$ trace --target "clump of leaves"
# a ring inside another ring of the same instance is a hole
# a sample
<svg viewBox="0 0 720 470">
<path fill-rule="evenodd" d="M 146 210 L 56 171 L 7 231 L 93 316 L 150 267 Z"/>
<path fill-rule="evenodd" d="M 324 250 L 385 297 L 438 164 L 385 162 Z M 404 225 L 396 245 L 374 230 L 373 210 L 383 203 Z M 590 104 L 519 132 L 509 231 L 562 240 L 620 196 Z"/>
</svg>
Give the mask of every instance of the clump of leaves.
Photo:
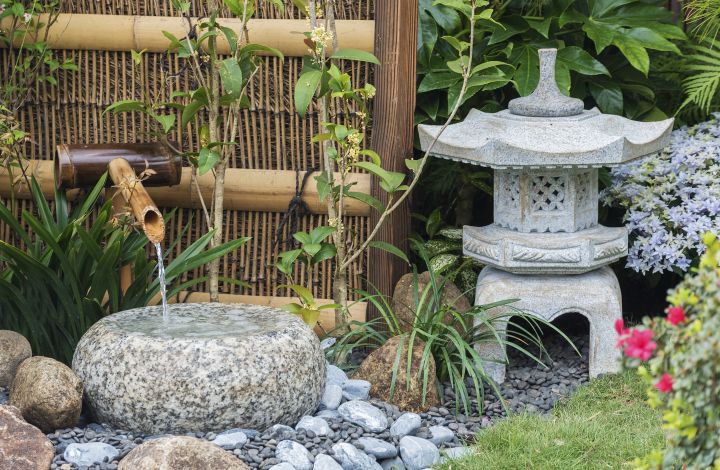
<svg viewBox="0 0 720 470">
<path fill-rule="evenodd" d="M 340 337 L 327 351 L 330 361 L 345 357 L 353 350 L 373 350 L 379 348 L 391 337 L 403 336 L 408 345 L 408 351 L 412 351 L 416 340 L 424 343 L 419 371 L 427 371 L 430 358 L 434 359 L 436 370 L 436 378 L 422 373 L 423 405 L 431 387 L 436 387 L 442 397 L 442 385 L 449 382 L 456 396 L 456 412 L 461 410 L 468 415 L 472 410 L 472 393 L 477 399 L 478 407 L 482 407 L 485 386 L 489 386 L 496 396 L 502 396 L 496 384 L 492 381 L 483 368 L 483 360 L 474 349 L 474 345 L 485 343 L 501 343 L 507 348 L 513 348 L 543 365 L 541 358 L 548 355 L 543 345 L 541 327 L 545 326 L 559 333 L 569 342 L 566 336 L 551 324 L 512 307 L 513 299 L 505 300 L 487 305 L 477 305 L 467 312 L 461 313 L 454 308 L 455 298 L 444 303 L 442 294 L 446 281 L 429 268 L 430 282 L 421 292 L 418 288 L 418 274 L 415 268 L 412 290 L 415 294 L 412 307 L 415 314 L 411 324 L 407 326 L 393 310 L 389 299 L 383 295 L 360 291 L 362 299 L 375 307 L 380 314 L 378 318 L 365 322 L 352 322 L 349 326 L 349 331 Z M 393 370 L 392 383 L 399 387 L 404 384 L 397 383 L 399 360 Z M 418 251 L 430 268 L 429 260 L 422 246 L 417 246 Z M 538 349 L 540 354 L 534 355 L 529 349 Z M 502 329 L 506 321 L 507 331 Z"/>
<path fill-rule="evenodd" d="M 0 219 L 21 240 L 22 248 L 0 240 L 0 328 L 16 331 L 28 338 L 35 354 L 53 357 L 69 364 L 78 340 L 90 326 L 107 314 L 147 305 L 159 294 L 160 285 L 156 275 L 157 262 L 153 256 L 148 257 L 145 247 L 149 243 L 144 234 L 128 224 L 120 224 L 114 219 L 112 201 L 106 201 L 92 219 L 92 215 L 108 178 L 105 174 L 87 195 L 70 209 L 64 192 L 56 190 L 53 211 L 35 180 L 30 180 L 37 215 L 24 210 L 22 217 L 23 226 L 8 207 L 0 204 Z M 220 258 L 242 246 L 248 239 L 241 239 L 206 250 L 212 235 L 211 231 L 183 250 L 166 268 L 166 281 L 169 287 L 168 295 L 172 296 L 207 280 L 200 277 L 176 284 L 186 274 L 214 259 Z M 120 268 L 132 265 L 133 282 L 124 293 L 120 287 Z M 173 252 L 174 244 L 165 251 Z"/>
</svg>

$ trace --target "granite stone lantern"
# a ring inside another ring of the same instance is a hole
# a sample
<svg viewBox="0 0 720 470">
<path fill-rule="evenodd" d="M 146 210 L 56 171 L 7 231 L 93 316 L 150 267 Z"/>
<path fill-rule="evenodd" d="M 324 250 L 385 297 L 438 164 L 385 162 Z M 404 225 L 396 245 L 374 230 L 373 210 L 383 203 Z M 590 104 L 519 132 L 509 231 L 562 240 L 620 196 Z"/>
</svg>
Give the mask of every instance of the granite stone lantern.
<svg viewBox="0 0 720 470">
<path fill-rule="evenodd" d="M 659 122 L 636 122 L 619 116 L 602 114 L 598 109 L 584 110 L 583 101 L 562 95 L 555 82 L 556 49 L 540 49 L 540 83 L 531 95 L 510 101 L 508 110 L 492 114 L 474 110 L 461 122 L 451 125 L 440 135 L 431 152 L 432 156 L 494 168 L 494 224 L 482 227 L 463 227 L 464 253 L 486 264 L 477 281 L 475 304 L 480 305 L 510 298 L 520 299 L 513 307 L 549 321 L 569 312 L 580 313 L 588 319 L 590 327 L 589 370 L 591 377 L 618 370 L 614 321 L 622 316 L 621 294 L 616 276 L 607 265 L 625 256 L 628 250 L 627 229 L 623 227 L 606 227 L 598 224 L 598 168 L 617 165 L 660 150 L 668 142 L 673 123 L 672 119 Z M 502 345 L 486 343 L 476 345 L 486 371 L 498 384 L 505 379 L 505 351 Z M 426 150 L 437 137 L 441 126 L 420 125 L 419 130 L 421 146 Z"/>
</svg>

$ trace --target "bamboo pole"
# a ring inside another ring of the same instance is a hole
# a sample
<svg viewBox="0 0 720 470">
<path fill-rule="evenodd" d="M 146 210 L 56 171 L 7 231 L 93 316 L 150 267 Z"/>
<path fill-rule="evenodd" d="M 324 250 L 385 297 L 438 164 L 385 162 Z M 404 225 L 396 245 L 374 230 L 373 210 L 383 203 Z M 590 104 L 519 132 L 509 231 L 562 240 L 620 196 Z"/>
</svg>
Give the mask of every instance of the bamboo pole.
<svg viewBox="0 0 720 470">
<path fill-rule="evenodd" d="M 187 35 L 188 23 L 184 18 L 178 17 L 113 15 L 81 14 L 59 14 L 48 35 L 48 45 L 53 49 L 120 51 L 143 50 L 150 52 L 166 52 L 169 42 L 168 38 L 163 35 L 164 30 L 181 39 Z M 272 19 L 251 19 L 248 25 L 250 41 L 279 49 L 286 56 L 303 56 L 307 54 L 307 47 L 304 43 L 303 32 L 307 30 L 306 20 Z M 340 47 L 350 47 L 372 52 L 374 45 L 374 20 L 337 20 L 337 27 Z M 233 18 L 220 18 L 219 23 L 234 30 L 239 34 L 241 20 Z M 222 54 L 228 54 L 230 50 L 226 38 L 218 36 L 218 51 Z M 0 24 L 4 28 L 8 28 L 10 19 L 6 18 Z M 38 37 L 43 37 L 45 31 L 41 30 Z M 193 18 L 193 24 L 197 23 L 197 18 Z"/>
<path fill-rule="evenodd" d="M 226 294 L 220 293 L 220 302 L 226 304 L 239 303 L 268 306 L 278 308 L 293 302 L 299 302 L 298 298 L 288 297 L 258 296 L 234 294 Z M 209 302 L 209 293 L 205 292 L 195 292 L 185 291 L 168 299 L 168 303 L 188 303 Z M 366 321 L 367 302 L 357 302 L 350 305 L 349 309 L 350 313 L 350 321 L 355 321 L 362 322 Z M 335 326 L 334 310 L 330 309 L 326 309 L 321 311 L 318 323 L 325 331 L 331 331 Z M 333 303 L 333 299 L 317 299 L 318 304 L 322 305 Z M 150 304 L 158 304 L 161 300 L 159 293 L 151 300 Z M 321 329 L 316 328 L 316 332 L 321 333 Z"/>
<path fill-rule="evenodd" d="M 163 241 L 165 233 L 165 227 L 162 214 L 156 206 L 127 160 L 120 158 L 116 158 L 109 163 L 108 170 L 111 179 L 121 193 L 123 198 L 129 205 L 137 222 L 141 224 L 141 227 L 150 242 L 156 244 Z"/>
<path fill-rule="evenodd" d="M 285 212 L 291 200 L 294 196 L 298 174 L 291 170 L 269 170 L 227 169 L 225 187 L 225 209 L 270 212 Z M 149 187 L 145 188 L 157 206 L 162 207 L 201 208 L 201 203 L 196 189 L 191 181 L 191 168 L 183 168 L 180 184 L 172 187 Z M 35 176 L 46 198 L 50 199 L 54 198 L 53 161 L 42 160 L 29 163 L 29 172 Z M 303 200 L 313 214 L 324 214 L 327 210 L 327 206 L 319 201 L 316 185 L 310 177 L 303 193 Z M 370 214 L 368 206 L 356 200 L 346 198 L 347 216 L 366 216 Z M 356 173 L 349 180 L 356 183 L 352 190 L 366 194 L 370 194 L 370 177 L 366 174 Z M 214 183 L 213 175 L 209 173 L 200 177 L 198 182 L 206 202 L 210 200 Z M 0 166 L 0 196 L 9 197 L 12 183 L 6 168 Z M 22 199 L 29 199 L 31 195 L 29 190 L 20 179 L 15 186 L 15 197 Z M 75 197 L 78 191 L 74 190 L 68 193 L 69 200 Z"/>
</svg>

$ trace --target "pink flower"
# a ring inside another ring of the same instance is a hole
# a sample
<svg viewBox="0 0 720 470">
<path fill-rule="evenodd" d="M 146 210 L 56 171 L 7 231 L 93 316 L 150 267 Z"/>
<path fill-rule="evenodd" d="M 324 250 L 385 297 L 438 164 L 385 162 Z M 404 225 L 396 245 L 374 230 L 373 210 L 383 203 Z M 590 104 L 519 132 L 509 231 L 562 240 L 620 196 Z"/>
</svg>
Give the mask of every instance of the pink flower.
<svg viewBox="0 0 720 470">
<path fill-rule="evenodd" d="M 670 393 L 673 389 L 673 382 L 672 378 L 668 373 L 664 373 L 659 381 L 655 383 L 655 388 L 663 393 Z"/>
<path fill-rule="evenodd" d="M 629 329 L 625 328 L 623 319 L 619 317 L 615 322 L 614 326 L 615 330 L 619 336 L 619 338 L 616 344 L 616 348 L 621 349 L 625 344 L 626 340 L 629 333 Z"/>
<path fill-rule="evenodd" d="M 675 326 L 685 321 L 686 317 L 685 312 L 683 308 L 678 306 L 674 306 L 667 309 L 667 321 Z"/>
<path fill-rule="evenodd" d="M 657 344 L 653 340 L 653 333 L 650 329 L 642 330 L 635 328 L 630 331 L 623 344 L 625 355 L 632 358 L 637 358 L 646 361 L 650 359 L 654 350 L 657 348 Z"/>
</svg>

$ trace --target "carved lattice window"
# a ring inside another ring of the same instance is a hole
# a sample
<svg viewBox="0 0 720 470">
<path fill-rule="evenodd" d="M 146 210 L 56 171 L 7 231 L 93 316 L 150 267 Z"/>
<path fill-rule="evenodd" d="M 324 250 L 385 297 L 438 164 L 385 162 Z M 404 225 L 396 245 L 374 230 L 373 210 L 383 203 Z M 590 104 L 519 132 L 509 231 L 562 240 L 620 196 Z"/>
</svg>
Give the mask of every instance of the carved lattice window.
<svg viewBox="0 0 720 470">
<path fill-rule="evenodd" d="M 566 176 L 534 176 L 532 180 L 531 190 L 532 204 L 533 211 L 565 211 Z"/>
</svg>

